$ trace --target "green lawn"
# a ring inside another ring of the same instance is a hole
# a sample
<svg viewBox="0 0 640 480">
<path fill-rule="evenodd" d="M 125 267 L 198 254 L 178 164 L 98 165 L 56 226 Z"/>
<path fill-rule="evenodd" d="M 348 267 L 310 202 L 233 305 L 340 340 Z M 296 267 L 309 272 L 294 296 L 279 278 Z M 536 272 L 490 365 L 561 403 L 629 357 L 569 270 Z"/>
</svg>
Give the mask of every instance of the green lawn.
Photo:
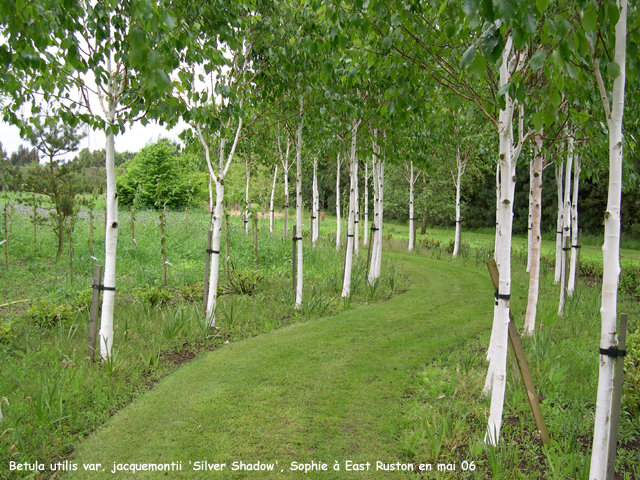
<svg viewBox="0 0 640 480">
<path fill-rule="evenodd" d="M 98 432 L 80 445 L 73 461 L 79 469 L 64 478 L 302 478 L 406 478 L 406 474 L 375 471 L 375 462 L 394 463 L 399 462 L 398 436 L 404 423 L 401 405 L 411 378 L 421 366 L 452 346 L 457 346 L 484 330 L 490 329 L 493 305 L 491 285 L 485 270 L 413 255 L 389 254 L 412 283 L 408 291 L 376 306 L 348 310 L 338 315 L 291 326 L 270 334 L 231 344 L 191 362 L 114 417 Z M 110 474 L 116 464 L 182 462 L 182 471 L 165 474 L 143 472 Z M 249 464 L 278 462 L 274 472 L 232 471 L 233 461 Z M 304 473 L 290 470 L 292 462 L 312 463 L 325 462 L 329 471 Z M 193 471 L 193 462 L 227 463 L 223 472 Z M 372 463 L 369 472 L 344 472 L 347 460 L 359 463 Z M 95 474 L 87 474 L 82 465 L 101 462 L 102 468 Z M 336 460 L 340 464 L 341 472 L 332 470 Z"/>
</svg>

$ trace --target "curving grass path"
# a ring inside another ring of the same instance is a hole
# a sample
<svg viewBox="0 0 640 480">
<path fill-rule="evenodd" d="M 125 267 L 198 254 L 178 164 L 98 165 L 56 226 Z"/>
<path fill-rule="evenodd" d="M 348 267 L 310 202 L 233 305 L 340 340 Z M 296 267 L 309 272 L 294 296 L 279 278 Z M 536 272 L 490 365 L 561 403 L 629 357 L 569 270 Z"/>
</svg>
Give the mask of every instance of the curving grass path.
<svg viewBox="0 0 640 480">
<path fill-rule="evenodd" d="M 375 462 L 394 463 L 401 461 L 397 447 L 397 436 L 403 420 L 401 406 L 409 378 L 419 367 L 442 351 L 490 328 L 493 305 L 491 285 L 486 270 L 414 255 L 388 254 L 413 282 L 408 291 L 385 302 L 344 312 L 336 316 L 294 325 L 273 333 L 226 346 L 186 365 L 110 420 L 106 426 L 79 446 L 74 462 L 79 470 L 66 475 L 65 479 L 109 479 L 310 478 L 408 478 L 407 474 L 375 471 Z M 119 464 L 183 462 L 180 472 L 112 472 L 114 462 Z M 274 464 L 274 472 L 232 471 L 233 461 L 254 465 L 259 462 Z M 291 462 L 309 463 L 325 462 L 329 471 L 291 471 Z M 227 463 L 222 471 L 194 471 L 194 462 Z M 359 464 L 371 462 L 369 471 L 347 472 L 344 465 L 347 459 Z M 97 472 L 86 472 L 83 464 L 102 463 Z M 332 469 L 337 460 L 341 466 L 340 473 Z"/>
</svg>

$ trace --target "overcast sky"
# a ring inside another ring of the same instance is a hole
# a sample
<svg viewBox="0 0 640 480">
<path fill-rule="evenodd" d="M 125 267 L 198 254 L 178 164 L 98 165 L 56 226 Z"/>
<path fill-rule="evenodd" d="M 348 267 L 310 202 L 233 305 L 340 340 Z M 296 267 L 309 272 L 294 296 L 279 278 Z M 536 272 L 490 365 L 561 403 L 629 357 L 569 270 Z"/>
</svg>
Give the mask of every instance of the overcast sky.
<svg viewBox="0 0 640 480">
<path fill-rule="evenodd" d="M 124 134 L 116 136 L 115 141 L 115 148 L 117 152 L 129 151 L 133 152 L 137 152 L 148 143 L 156 140 L 160 136 L 178 140 L 177 136 L 184 128 L 184 126 L 179 126 L 170 131 L 166 131 L 165 127 L 154 124 L 143 126 L 138 123 L 128 129 Z M 26 141 L 21 139 L 18 128 L 4 123 L 0 122 L 0 141 L 4 149 L 8 155 L 16 151 L 21 143 L 31 149 L 31 145 Z M 81 141 L 79 149 L 87 148 L 94 150 L 105 148 L 106 140 L 103 132 L 92 132 Z M 66 157 L 73 158 L 78 152 L 73 152 Z"/>
</svg>

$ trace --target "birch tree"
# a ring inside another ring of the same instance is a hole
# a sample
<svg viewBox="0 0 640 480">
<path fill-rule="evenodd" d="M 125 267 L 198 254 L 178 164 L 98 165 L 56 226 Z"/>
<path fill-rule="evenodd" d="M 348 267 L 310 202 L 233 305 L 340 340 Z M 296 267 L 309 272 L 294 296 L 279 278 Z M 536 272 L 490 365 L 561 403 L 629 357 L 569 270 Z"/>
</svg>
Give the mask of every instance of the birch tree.
<svg viewBox="0 0 640 480">
<path fill-rule="evenodd" d="M 414 192 L 415 184 L 422 173 L 421 171 L 414 175 L 414 167 L 413 160 L 410 160 L 408 164 L 405 159 L 405 166 L 407 173 L 405 176 L 405 180 L 409 183 L 409 232 L 408 251 L 414 251 L 415 247 L 415 229 L 416 231 L 415 220 L 414 201 L 415 197 Z"/>
<path fill-rule="evenodd" d="M 115 177 L 115 136 L 124 130 L 127 123 L 153 113 L 155 107 L 167 101 L 165 95 L 170 89 L 169 73 L 176 68 L 177 48 L 174 42 L 180 35 L 180 30 L 175 28 L 176 19 L 157 3 L 126 5 L 99 1 L 95 2 L 81 2 L 82 12 L 77 13 L 78 35 L 67 38 L 67 43 L 61 43 L 57 54 L 65 60 L 64 74 L 75 83 L 79 91 L 79 101 L 75 95 L 63 94 L 62 103 L 84 106 L 85 112 L 77 117 L 94 128 L 103 130 L 106 137 L 106 206 L 105 261 L 103 281 L 100 288 L 104 290 L 99 334 L 101 356 L 105 359 L 111 358 L 113 341 L 113 314 L 116 284 L 116 258 L 118 223 L 118 204 Z M 96 113 L 95 97 L 99 106 Z"/>
<path fill-rule="evenodd" d="M 622 124 L 624 107 L 626 72 L 627 15 L 627 0 L 618 0 L 616 9 L 609 8 L 608 12 L 609 18 L 600 26 L 591 22 L 582 24 L 586 31 L 594 31 L 599 27 L 600 36 L 607 36 L 613 51 L 613 64 L 609 68 L 609 73 L 613 80 L 612 90 L 608 91 L 600 69 L 600 60 L 596 45 L 590 42 L 589 47 L 593 72 L 601 99 L 609 133 L 609 181 L 607 207 L 604 217 L 605 229 L 603 249 L 603 275 L 601 312 L 602 322 L 600 344 L 599 376 L 594 427 L 593 449 L 591 459 L 590 480 L 604 480 L 607 474 L 609 440 L 612 407 L 614 367 L 616 354 L 610 354 L 616 343 L 617 293 L 620 270 L 619 256 L 620 240 L 620 212 L 622 185 L 622 169 L 623 151 Z"/>
<path fill-rule="evenodd" d="M 278 130 L 277 139 L 278 151 L 283 169 L 284 187 L 284 194 L 285 202 L 283 206 L 284 218 L 284 237 L 288 238 L 289 202 L 289 172 L 291 165 L 289 162 L 289 155 L 291 143 L 289 135 L 286 135 L 286 147 L 284 154 L 281 145 L 280 126 L 278 123 Z"/>
</svg>

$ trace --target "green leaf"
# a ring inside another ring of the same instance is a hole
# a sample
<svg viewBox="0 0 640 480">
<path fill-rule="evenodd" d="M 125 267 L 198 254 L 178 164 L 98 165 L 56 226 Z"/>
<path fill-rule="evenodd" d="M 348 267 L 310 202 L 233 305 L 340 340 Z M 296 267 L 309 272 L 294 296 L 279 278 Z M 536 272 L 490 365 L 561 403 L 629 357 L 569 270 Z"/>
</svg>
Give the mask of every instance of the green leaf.
<svg viewBox="0 0 640 480">
<path fill-rule="evenodd" d="M 466 50 L 462 56 L 460 64 L 460 68 L 464 69 L 468 68 L 475 58 L 476 54 L 476 47 L 473 45 Z"/>
<path fill-rule="evenodd" d="M 536 7 L 539 13 L 544 13 L 548 7 L 550 2 L 550 0 L 536 0 Z"/>
<path fill-rule="evenodd" d="M 511 85 L 508 81 L 507 83 L 501 86 L 497 93 L 498 97 L 500 97 L 508 93 L 509 89 Z"/>
<path fill-rule="evenodd" d="M 392 44 L 393 40 L 390 36 L 387 36 L 382 39 L 381 44 L 383 50 L 387 50 L 390 49 Z"/>
<path fill-rule="evenodd" d="M 607 65 L 607 73 L 612 79 L 616 79 L 621 73 L 620 66 L 615 62 L 609 62 Z"/>
<path fill-rule="evenodd" d="M 612 25 L 616 25 L 620 17 L 620 13 L 617 5 L 616 0 L 607 0 L 606 4 L 608 16 L 609 16 L 610 24 Z"/>
<path fill-rule="evenodd" d="M 597 27 L 597 12 L 595 8 L 592 8 L 583 18 L 581 23 L 585 31 L 595 31 Z"/>
<path fill-rule="evenodd" d="M 466 15 L 472 18 L 476 16 L 477 16 L 477 12 L 479 7 L 479 0 L 464 0 L 462 6 L 462 8 Z"/>
<path fill-rule="evenodd" d="M 532 71 L 535 72 L 543 68 L 547 56 L 545 50 L 540 50 L 531 57 L 530 64 Z"/>
<path fill-rule="evenodd" d="M 145 34 L 143 30 L 137 27 L 133 27 L 129 32 L 128 37 L 128 41 L 131 49 L 143 48 L 145 43 Z"/>
<path fill-rule="evenodd" d="M 542 113 L 541 111 L 537 111 L 533 116 L 532 120 L 534 127 L 534 129 L 538 131 L 542 128 L 543 122 Z"/>
</svg>

